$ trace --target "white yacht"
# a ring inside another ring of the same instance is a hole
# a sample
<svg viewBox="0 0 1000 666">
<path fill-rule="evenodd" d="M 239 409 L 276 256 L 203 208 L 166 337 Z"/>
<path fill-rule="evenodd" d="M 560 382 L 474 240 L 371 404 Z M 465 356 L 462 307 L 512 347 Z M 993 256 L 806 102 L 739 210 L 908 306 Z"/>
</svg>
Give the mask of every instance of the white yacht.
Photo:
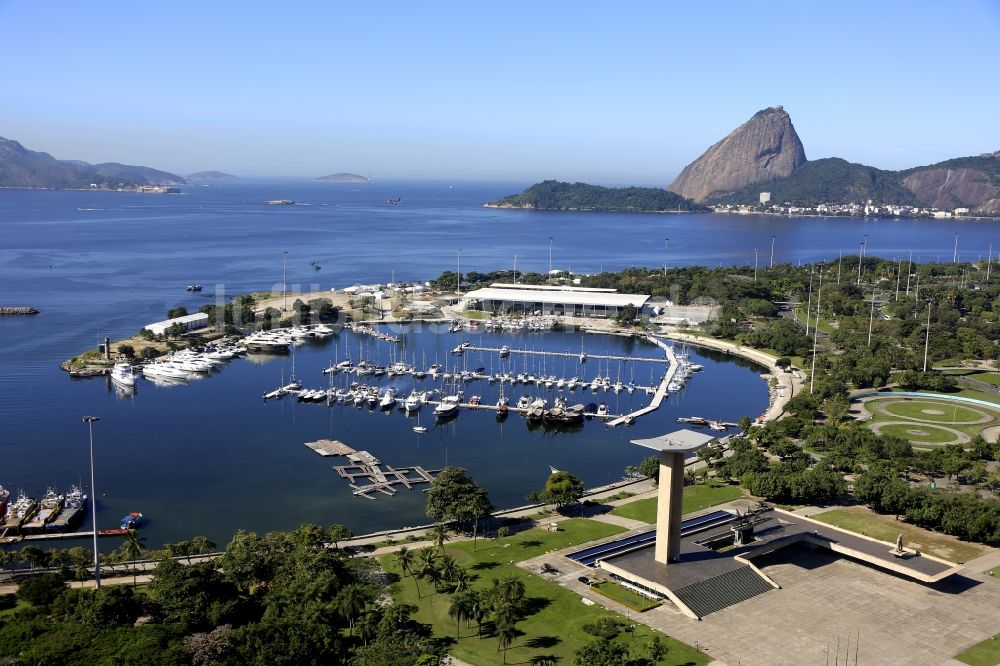
<svg viewBox="0 0 1000 666">
<path fill-rule="evenodd" d="M 119 386 L 128 387 L 135 387 L 135 375 L 131 364 L 123 361 L 115 364 L 111 371 L 110 375 L 113 382 Z"/>
<path fill-rule="evenodd" d="M 440 403 L 434 408 L 434 416 L 441 418 L 448 417 L 457 414 L 460 408 L 460 398 L 457 394 L 443 397 Z"/>
<path fill-rule="evenodd" d="M 190 373 L 182 369 L 170 361 L 161 361 L 148 364 L 143 368 L 143 376 L 164 379 L 179 379 L 181 380 L 189 378 Z"/>
<path fill-rule="evenodd" d="M 408 413 L 416 412 L 420 410 L 424 402 L 424 396 L 420 393 L 413 391 L 409 395 L 404 402 L 404 410 Z"/>
<path fill-rule="evenodd" d="M 385 390 L 380 399 L 379 406 L 382 409 L 388 409 L 393 407 L 396 403 L 395 394 L 397 390 L 391 387 Z"/>
</svg>

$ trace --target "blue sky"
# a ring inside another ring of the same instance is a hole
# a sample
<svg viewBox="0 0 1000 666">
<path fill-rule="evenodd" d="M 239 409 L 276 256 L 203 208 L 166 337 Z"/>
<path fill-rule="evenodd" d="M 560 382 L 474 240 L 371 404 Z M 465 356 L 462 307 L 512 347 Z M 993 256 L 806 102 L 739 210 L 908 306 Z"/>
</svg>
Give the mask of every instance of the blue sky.
<svg viewBox="0 0 1000 666">
<path fill-rule="evenodd" d="M 215 168 L 243 175 L 315 175 L 346 170 L 380 177 L 535 180 L 545 178 L 612 183 L 668 184 L 684 165 L 760 108 L 781 103 L 790 113 L 810 158 L 837 156 L 885 168 L 899 168 L 1000 149 L 1000 2 L 659 2 L 361 2 L 38 3 L 0 0 L 0 135 L 64 158 L 146 164 L 182 173 Z"/>
</svg>

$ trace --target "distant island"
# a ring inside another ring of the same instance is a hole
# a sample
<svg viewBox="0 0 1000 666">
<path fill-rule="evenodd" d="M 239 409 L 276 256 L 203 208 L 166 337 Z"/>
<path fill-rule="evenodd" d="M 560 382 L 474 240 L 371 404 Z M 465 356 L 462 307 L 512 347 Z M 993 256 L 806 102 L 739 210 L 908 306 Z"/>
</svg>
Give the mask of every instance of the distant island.
<svg viewBox="0 0 1000 666">
<path fill-rule="evenodd" d="M 336 173 L 314 179 L 319 182 L 340 183 L 366 183 L 370 182 L 370 179 L 360 175 L 351 173 Z"/>
<path fill-rule="evenodd" d="M 186 184 L 186 180 L 180 176 L 148 167 L 111 163 L 92 164 L 75 160 L 59 160 L 46 153 L 29 150 L 16 141 L 0 137 L 0 187 L 14 188 L 61 189 L 84 189 L 112 191 L 177 192 L 177 185 Z"/>
<path fill-rule="evenodd" d="M 569 183 L 552 180 L 547 180 L 533 185 L 520 194 L 512 195 L 483 205 L 488 208 L 510 208 L 540 210 L 628 212 L 708 212 L 708 208 L 679 195 L 664 189 L 637 187 L 611 188 L 581 183 Z"/>
<path fill-rule="evenodd" d="M 234 175 L 218 171 L 201 171 L 189 175 L 187 179 L 194 180 L 208 180 L 237 179 L 238 177 Z"/>
</svg>

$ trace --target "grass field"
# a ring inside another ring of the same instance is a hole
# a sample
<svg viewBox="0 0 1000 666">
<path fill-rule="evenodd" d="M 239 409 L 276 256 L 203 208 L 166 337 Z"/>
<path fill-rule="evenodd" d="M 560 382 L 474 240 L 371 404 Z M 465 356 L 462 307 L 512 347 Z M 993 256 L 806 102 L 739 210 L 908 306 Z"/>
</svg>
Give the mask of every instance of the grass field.
<svg viewBox="0 0 1000 666">
<path fill-rule="evenodd" d="M 972 372 L 966 375 L 970 378 L 994 385 L 995 386 L 1000 387 L 1000 372 Z"/>
<path fill-rule="evenodd" d="M 893 425 L 880 427 L 882 432 L 899 436 L 909 440 L 917 446 L 923 445 L 929 447 L 953 441 L 953 437 L 943 430 L 934 427 L 935 424 L 957 430 L 971 437 L 975 437 L 985 428 L 996 424 L 1000 419 L 1000 413 L 985 407 L 959 405 L 949 401 L 938 401 L 931 399 L 913 399 L 893 398 L 889 393 L 885 398 L 867 402 L 868 410 L 873 412 L 871 424 L 908 419 L 913 419 L 913 426 Z M 982 398 L 988 394 L 972 391 L 959 391 L 955 395 L 974 394 L 967 397 Z M 984 423 L 972 423 L 980 418 L 984 414 L 993 417 L 992 421 Z M 909 429 L 926 431 L 924 435 L 906 433 Z"/>
<path fill-rule="evenodd" d="M 898 534 L 902 533 L 905 547 L 916 549 L 923 553 L 956 563 L 963 563 L 990 551 L 987 546 L 961 541 L 955 537 L 934 532 L 900 521 L 896 521 L 893 517 L 880 515 L 860 506 L 835 509 L 810 516 L 814 519 L 850 531 L 883 541 L 890 544 L 895 542 Z"/>
<path fill-rule="evenodd" d="M 722 503 L 743 497 L 742 491 L 738 486 L 721 484 L 708 483 L 685 487 L 682 512 L 686 514 L 697 511 Z M 653 524 L 656 520 L 657 506 L 657 498 L 653 497 L 625 504 L 614 509 L 611 514 Z"/>
<path fill-rule="evenodd" d="M 445 550 L 474 575 L 473 588 L 488 587 L 493 579 L 514 573 L 525 583 L 529 612 L 515 627 L 520 633 L 507 652 L 506 661 L 513 664 L 526 664 L 534 657 L 551 656 L 561 664 L 571 664 L 576 651 L 594 638 L 582 630 L 583 625 L 608 615 L 625 622 L 624 617 L 597 606 L 584 606 L 579 595 L 517 567 L 515 563 L 543 553 L 619 533 L 622 528 L 586 519 L 571 519 L 560 522 L 560 531 L 555 533 L 533 528 L 497 542 L 481 540 L 476 548 L 472 542 L 462 542 L 447 546 Z M 459 629 L 447 612 L 451 597 L 448 592 L 435 592 L 429 580 L 419 581 L 419 594 L 413 577 L 407 576 L 392 586 L 393 595 L 398 601 L 418 606 L 415 620 L 432 626 L 435 637 L 455 639 L 448 653 L 471 664 L 498 664 L 503 661 L 495 637 L 478 638 L 475 623 L 468 627 L 463 623 Z M 624 633 L 614 640 L 628 643 L 637 652 L 644 649 L 653 635 L 659 635 L 669 646 L 665 664 L 707 664 L 709 660 L 705 654 L 639 624 L 634 634 Z M 392 555 L 379 558 L 385 571 L 401 575 Z"/>
<path fill-rule="evenodd" d="M 915 423 L 913 424 L 893 424 L 881 426 L 879 432 L 884 434 L 897 436 L 915 443 L 938 444 L 953 442 L 957 436 L 949 431 L 927 424 Z"/>
<path fill-rule="evenodd" d="M 638 612 L 644 612 L 660 606 L 661 602 L 656 601 L 645 598 L 634 592 L 621 586 L 616 583 L 608 581 L 593 585 L 592 589 L 611 599 L 628 607 Z"/>
<path fill-rule="evenodd" d="M 971 424 L 981 420 L 983 415 L 981 411 L 959 405 L 954 403 L 948 404 L 941 402 L 922 400 L 908 400 L 904 401 L 893 401 L 883 405 L 883 409 L 890 414 L 901 417 L 950 425 L 954 423 L 956 425 Z"/>
<path fill-rule="evenodd" d="M 987 574 L 996 578 L 1000 579 L 1000 566 L 997 566 L 987 571 Z"/>
<path fill-rule="evenodd" d="M 821 317 L 819 321 L 819 330 L 828 334 L 832 334 L 840 328 L 835 324 Z M 805 324 L 806 318 L 805 305 L 800 305 L 795 308 L 795 318 L 801 323 Z M 809 322 L 809 330 L 812 331 L 816 323 L 815 309 L 810 313 Z"/>
<path fill-rule="evenodd" d="M 954 657 L 957 660 L 971 666 L 997 666 L 1000 662 L 1000 635 L 996 635 L 968 648 Z"/>
</svg>

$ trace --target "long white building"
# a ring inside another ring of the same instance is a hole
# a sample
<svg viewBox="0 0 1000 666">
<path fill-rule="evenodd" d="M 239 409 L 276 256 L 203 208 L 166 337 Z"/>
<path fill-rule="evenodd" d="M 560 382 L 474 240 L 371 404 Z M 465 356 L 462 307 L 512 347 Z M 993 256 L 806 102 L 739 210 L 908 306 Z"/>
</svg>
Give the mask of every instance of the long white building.
<svg viewBox="0 0 1000 666">
<path fill-rule="evenodd" d="M 196 330 L 208 326 L 210 316 L 206 313 L 195 313 L 158 322 L 146 325 L 143 329 L 148 330 L 157 335 L 163 334 L 176 323 L 184 327 L 186 331 Z"/>
<path fill-rule="evenodd" d="M 475 290 L 463 295 L 460 304 L 461 309 L 478 310 L 494 313 L 525 312 L 531 314 L 576 316 L 581 317 L 613 317 L 630 304 L 640 312 L 650 296 L 638 294 L 622 294 L 613 289 L 607 289 L 538 285 L 520 285 L 496 283 L 489 287 Z"/>
</svg>

